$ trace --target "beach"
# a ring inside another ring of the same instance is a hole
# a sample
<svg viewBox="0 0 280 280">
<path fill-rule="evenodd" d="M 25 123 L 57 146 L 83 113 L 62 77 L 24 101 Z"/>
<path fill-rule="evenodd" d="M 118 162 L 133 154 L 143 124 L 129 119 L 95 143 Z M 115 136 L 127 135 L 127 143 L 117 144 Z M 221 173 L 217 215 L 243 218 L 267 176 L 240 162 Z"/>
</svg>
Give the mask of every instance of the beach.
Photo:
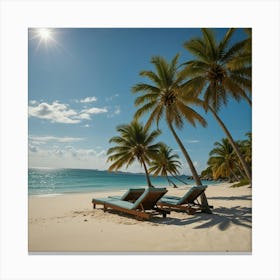
<svg viewBox="0 0 280 280">
<path fill-rule="evenodd" d="M 97 209 L 93 209 L 91 201 L 93 197 L 106 197 L 110 195 L 121 195 L 124 191 L 117 190 L 113 191 L 38 196 L 34 195 L 29 196 L 28 207 L 28 238 L 28 251 L 33 252 L 179 252 L 183 253 L 200 252 L 239 252 L 250 253 L 252 249 L 252 189 L 247 186 L 235 188 L 229 188 L 233 184 L 225 183 L 207 187 L 206 193 L 209 205 L 214 205 L 213 214 L 197 213 L 193 215 L 188 215 L 183 212 L 171 211 L 167 218 L 155 217 L 148 221 L 140 221 L 128 215 L 122 214 L 112 210 L 103 211 L 101 206 L 97 206 Z M 168 195 L 181 196 L 186 193 L 186 186 L 177 188 L 168 188 Z"/>
</svg>

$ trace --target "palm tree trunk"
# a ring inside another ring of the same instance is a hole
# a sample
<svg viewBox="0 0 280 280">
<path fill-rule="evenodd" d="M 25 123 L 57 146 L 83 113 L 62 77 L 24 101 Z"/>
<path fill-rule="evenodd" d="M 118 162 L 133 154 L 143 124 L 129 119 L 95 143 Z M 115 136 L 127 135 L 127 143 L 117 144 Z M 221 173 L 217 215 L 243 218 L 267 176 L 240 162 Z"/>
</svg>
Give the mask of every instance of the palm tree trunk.
<svg viewBox="0 0 280 280">
<path fill-rule="evenodd" d="M 243 178 L 246 179 L 247 177 L 245 173 L 243 172 L 242 167 L 238 166 L 240 165 L 238 163 L 237 168 Z"/>
<path fill-rule="evenodd" d="M 171 123 L 168 123 L 168 125 L 171 131 L 181 150 L 184 156 L 187 161 L 190 168 L 192 174 L 197 186 L 198 186 L 202 185 L 201 181 L 198 175 L 190 157 L 184 146 L 174 129 Z M 204 192 L 201 195 L 201 200 L 202 212 L 211 214 L 212 213 L 209 207 L 208 203 L 207 198 Z"/>
<path fill-rule="evenodd" d="M 230 133 L 223 122 L 222 121 L 211 106 L 207 107 L 209 108 L 214 117 L 222 128 L 226 135 L 229 141 L 238 157 L 247 176 L 250 182 L 251 185 L 252 183 L 251 173 L 240 151 L 239 150 L 237 145 L 233 139 Z"/>
<path fill-rule="evenodd" d="M 142 163 L 144 167 L 146 178 L 148 185 L 149 188 L 153 187 L 151 182 L 150 179 L 148 171 L 144 160 L 141 160 Z"/>
<path fill-rule="evenodd" d="M 230 167 L 230 171 L 233 176 L 234 177 L 236 181 L 240 181 L 239 180 L 237 176 Z"/>
</svg>

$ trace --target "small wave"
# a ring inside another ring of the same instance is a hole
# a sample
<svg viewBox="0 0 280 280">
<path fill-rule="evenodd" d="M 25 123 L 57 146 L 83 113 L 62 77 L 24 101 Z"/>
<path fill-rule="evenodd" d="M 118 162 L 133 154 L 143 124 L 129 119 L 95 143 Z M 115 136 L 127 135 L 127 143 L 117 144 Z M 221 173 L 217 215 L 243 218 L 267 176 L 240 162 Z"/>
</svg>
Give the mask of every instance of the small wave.
<svg viewBox="0 0 280 280">
<path fill-rule="evenodd" d="M 63 195 L 62 193 L 54 193 L 52 194 L 32 194 L 29 196 L 43 197 L 53 197 Z"/>
</svg>

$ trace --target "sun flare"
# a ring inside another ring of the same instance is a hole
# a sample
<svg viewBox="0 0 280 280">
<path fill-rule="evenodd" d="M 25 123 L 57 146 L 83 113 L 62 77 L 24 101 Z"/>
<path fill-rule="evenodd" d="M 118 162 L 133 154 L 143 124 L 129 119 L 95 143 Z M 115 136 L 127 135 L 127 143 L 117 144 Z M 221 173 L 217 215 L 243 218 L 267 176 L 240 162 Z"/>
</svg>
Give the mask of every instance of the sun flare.
<svg viewBox="0 0 280 280">
<path fill-rule="evenodd" d="M 57 35 L 57 31 L 55 29 L 51 28 L 32 28 L 30 31 L 29 36 L 30 34 L 30 40 L 34 40 L 36 45 L 36 41 L 37 43 L 36 50 L 43 48 L 48 51 L 49 50 L 52 48 L 52 49 L 63 48 L 61 44 L 56 40 Z"/>
<path fill-rule="evenodd" d="M 38 29 L 38 35 L 42 40 L 47 41 L 51 39 L 52 39 L 52 33 L 50 29 L 45 28 L 42 28 Z"/>
</svg>

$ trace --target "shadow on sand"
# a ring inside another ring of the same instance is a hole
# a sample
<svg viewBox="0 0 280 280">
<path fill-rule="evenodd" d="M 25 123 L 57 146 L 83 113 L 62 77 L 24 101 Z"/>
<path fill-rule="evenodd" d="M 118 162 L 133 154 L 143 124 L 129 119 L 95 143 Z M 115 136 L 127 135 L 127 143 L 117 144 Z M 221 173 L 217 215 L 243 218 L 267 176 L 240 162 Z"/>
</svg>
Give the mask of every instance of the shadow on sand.
<svg viewBox="0 0 280 280">
<path fill-rule="evenodd" d="M 208 200 L 227 200 L 231 201 L 238 200 L 248 200 L 248 201 L 252 200 L 252 196 L 250 195 L 242 195 L 244 196 L 240 196 L 224 197 L 219 196 L 217 197 L 207 197 Z"/>
<path fill-rule="evenodd" d="M 191 225 L 193 229 L 210 228 L 216 226 L 222 231 L 226 230 L 230 225 L 234 225 L 241 226 L 247 228 L 252 228 L 252 212 L 250 207 L 243 207 L 237 206 L 232 208 L 220 207 L 213 209 L 213 214 L 197 213 L 191 216 L 185 213 L 181 212 L 184 217 L 180 218 L 174 218 L 169 215 L 165 218 L 157 217 L 152 218 L 148 223 L 150 223 L 155 226 L 160 224 L 165 225 L 171 225 L 182 226 Z M 136 223 L 136 219 L 131 216 L 114 210 L 109 209 L 105 212 L 109 212 L 111 214 L 120 216 L 125 217 L 128 219 L 126 224 L 132 224 Z"/>
<path fill-rule="evenodd" d="M 213 210 L 213 214 L 196 213 L 195 215 L 191 216 L 186 215 L 186 218 L 181 219 L 169 217 L 165 219 L 154 219 L 150 221 L 155 222 L 159 224 L 167 224 L 181 226 L 189 225 L 193 225 L 192 229 L 208 228 L 216 226 L 222 231 L 226 230 L 231 224 L 240 226 L 248 228 L 252 228 L 252 217 L 251 208 L 245 207 L 236 206 L 231 208 L 220 207 Z"/>
</svg>

